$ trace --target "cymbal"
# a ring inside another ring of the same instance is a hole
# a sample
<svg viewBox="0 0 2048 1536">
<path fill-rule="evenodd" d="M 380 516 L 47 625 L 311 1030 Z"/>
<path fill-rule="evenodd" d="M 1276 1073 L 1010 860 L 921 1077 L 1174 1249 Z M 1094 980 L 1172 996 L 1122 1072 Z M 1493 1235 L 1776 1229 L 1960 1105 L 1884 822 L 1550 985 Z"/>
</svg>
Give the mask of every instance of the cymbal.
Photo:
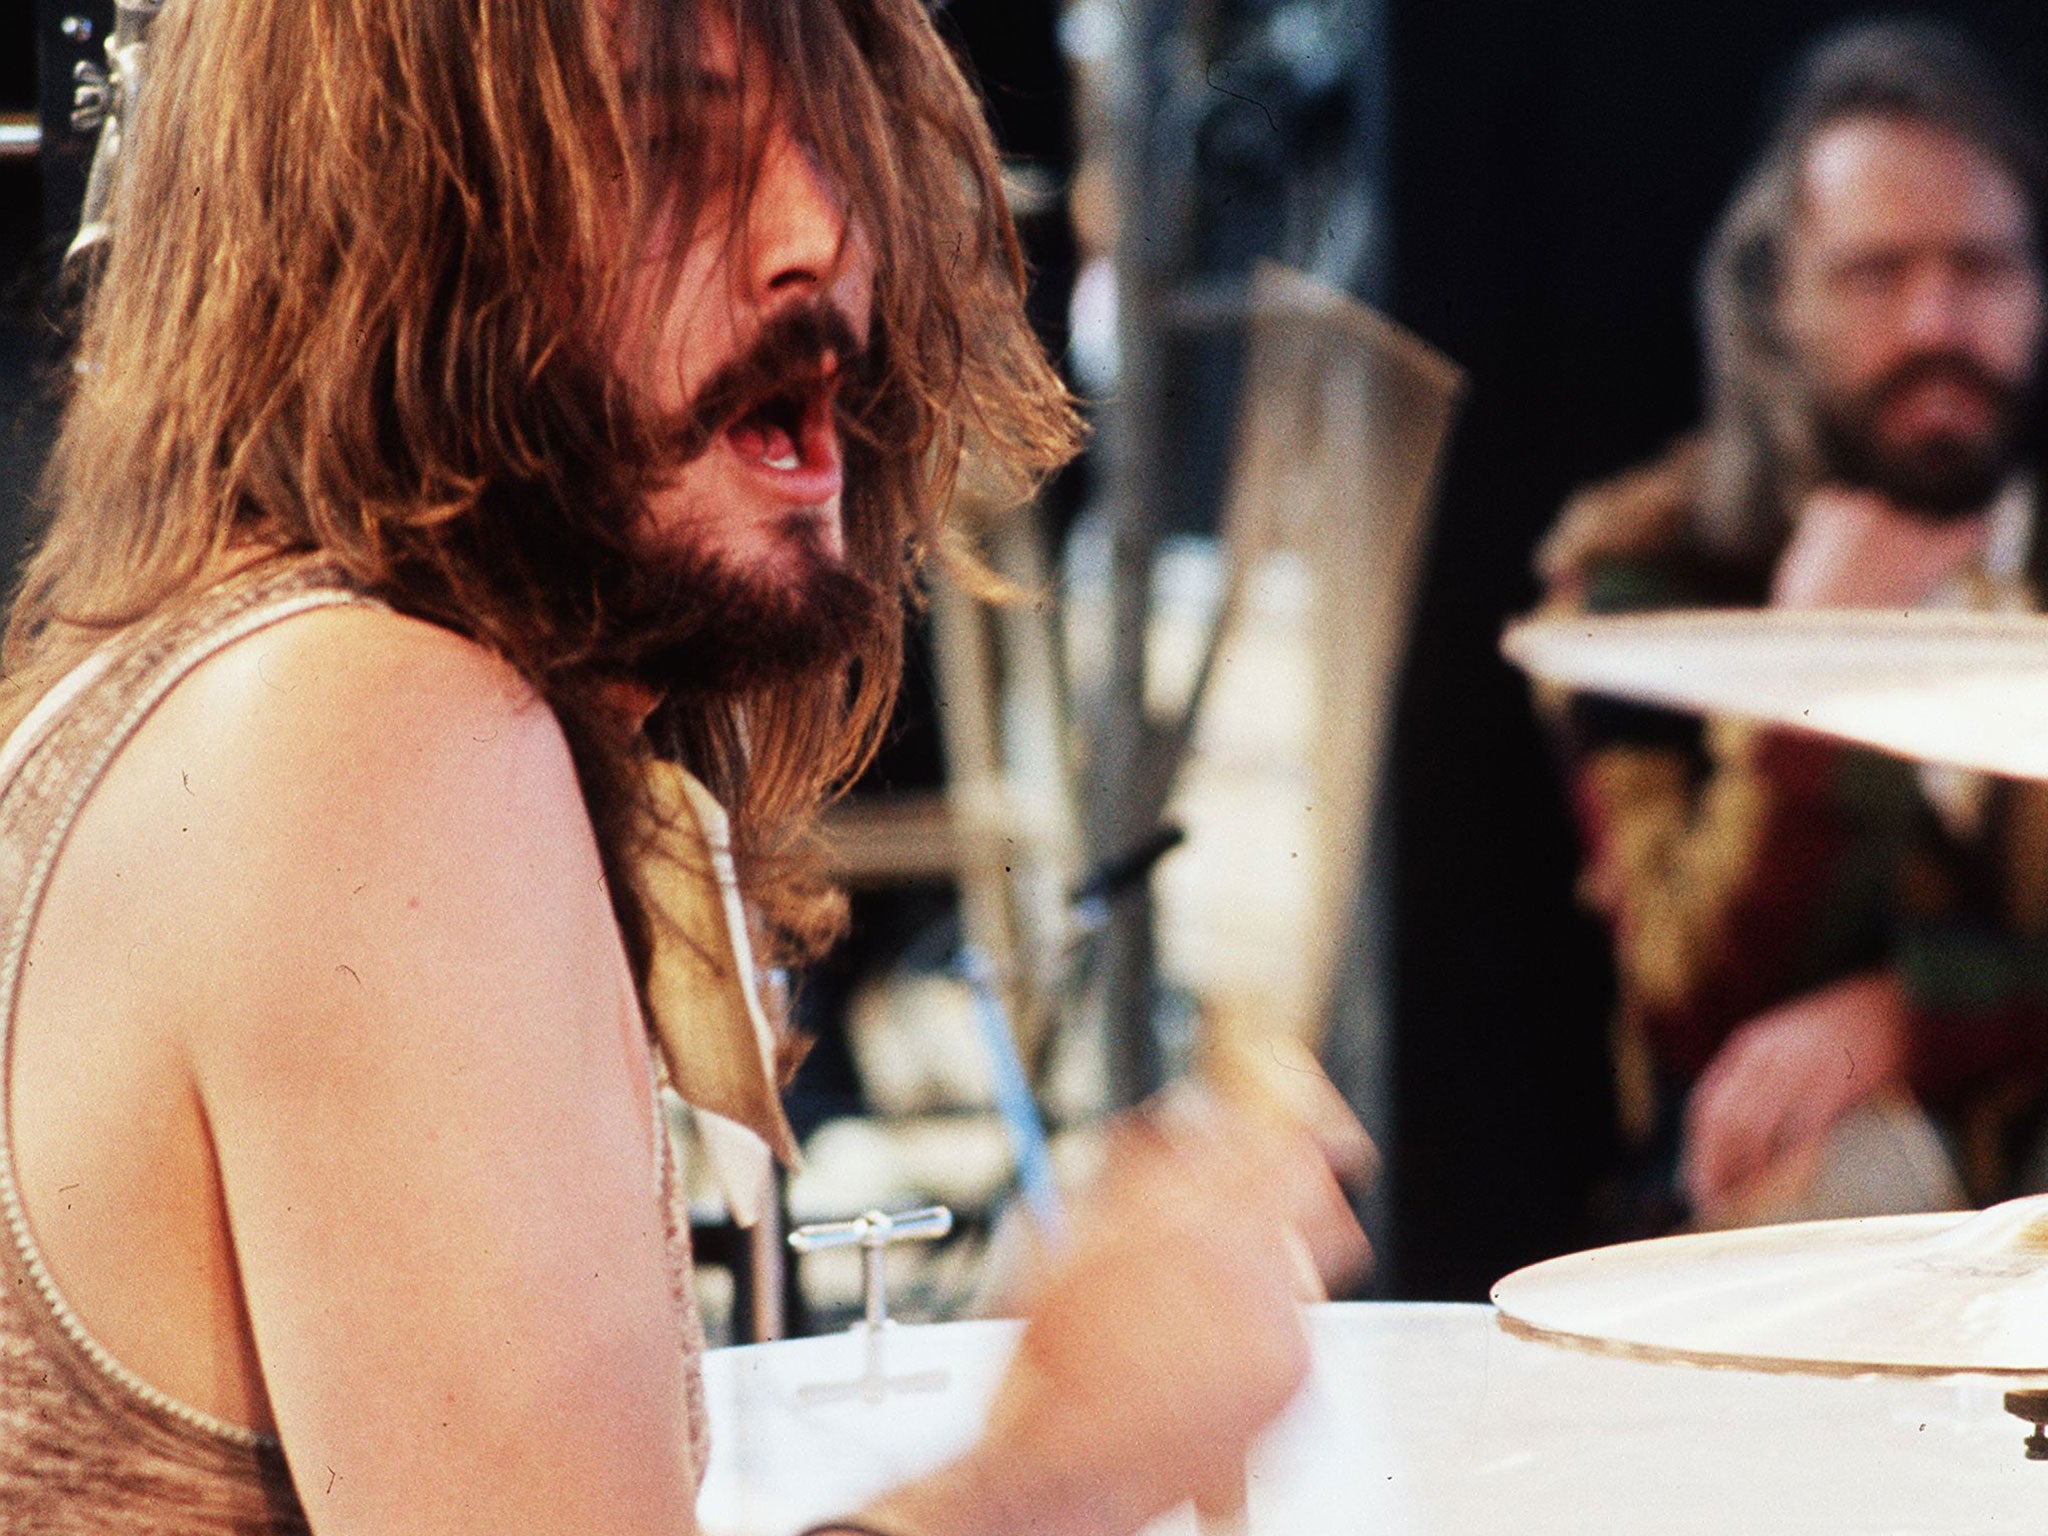
<svg viewBox="0 0 2048 1536">
<path fill-rule="evenodd" d="M 2048 1195 L 2037 1194 L 1979 1212 L 1864 1218 L 1684 1235 L 1593 1250 L 1532 1265 L 1499 1281 L 1492 1294 L 1506 1327 L 1525 1337 L 1634 1358 L 1840 1375 L 1982 1373 L 2037 1376 L 2048 1372 Z"/>
<path fill-rule="evenodd" d="M 1537 619 L 1510 625 L 1501 642 L 1505 656 L 1541 682 L 1683 711 L 1740 716 L 1807 729 L 1911 758 L 2025 778 L 2048 779 L 2048 615 L 1938 611 L 1884 612 L 1845 610 L 1709 610 Z"/>
</svg>

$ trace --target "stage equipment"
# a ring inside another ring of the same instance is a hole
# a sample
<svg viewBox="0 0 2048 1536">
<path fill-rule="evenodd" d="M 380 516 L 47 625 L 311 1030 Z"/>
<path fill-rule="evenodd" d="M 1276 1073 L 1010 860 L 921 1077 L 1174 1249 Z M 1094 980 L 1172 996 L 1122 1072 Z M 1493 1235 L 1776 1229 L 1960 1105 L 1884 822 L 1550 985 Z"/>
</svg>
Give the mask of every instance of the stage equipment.
<svg viewBox="0 0 2048 1536">
<path fill-rule="evenodd" d="M 1635 1358 L 1737 1366 L 1774 1373 L 2048 1376 L 2048 1196 L 2034 1196 L 1975 1213 L 1879 1217 L 1673 1237 L 1567 1256 L 1509 1275 L 1493 1291 L 1507 1325 L 1531 1338 Z M 1809 730 L 1928 763 L 2048 781 L 2048 619 L 2038 615 L 1929 612 L 1725 610 L 1543 618 L 1509 627 L 1501 649 L 1541 683 L 1677 710 L 1736 716 Z M 2048 1395 L 2035 1386 L 2013 1392 L 2009 1410 L 2036 1426 L 2027 1454 L 2048 1460 Z"/>
<path fill-rule="evenodd" d="M 879 1330 L 888 1324 L 885 1257 L 888 1248 L 899 1242 L 939 1240 L 952 1233 L 952 1212 L 942 1205 L 892 1215 L 874 1210 L 846 1221 L 805 1225 L 788 1234 L 788 1245 L 801 1255 L 833 1248 L 856 1246 L 861 1250 L 864 1290 L 863 1329 Z"/>
<path fill-rule="evenodd" d="M 70 122 L 75 132 L 98 134 L 86 183 L 78 230 L 64 256 L 67 271 L 90 273 L 104 257 L 103 245 L 111 236 L 112 203 L 125 126 L 132 123 L 145 78 L 148 32 L 164 0 L 116 0 L 113 31 L 105 40 L 106 67 L 82 60 L 74 66 L 75 96 Z M 67 18 L 83 25 L 83 18 Z"/>
<path fill-rule="evenodd" d="M 1062 34 L 1100 88 L 1088 157 L 1109 169 L 1116 205 L 1116 371 L 1098 436 L 1111 516 L 1111 653 L 1102 711 L 1090 741 L 1090 846 L 1104 857 L 1144 836 L 1162 813 L 1158 792 L 1172 777 L 1173 731 L 1159 731 L 1149 712 L 1152 583 L 1161 541 L 1170 530 L 1215 527 L 1224 497 L 1226 425 L 1238 388 L 1233 343 L 1255 304 L 1245 282 L 1257 257 L 1276 258 L 1338 290 L 1374 295 L 1384 266 L 1385 106 L 1380 0 L 1223 0 L 1193 6 L 1174 0 L 1084 0 L 1068 7 Z M 1155 1033 L 1152 912 L 1142 899 L 1121 910 L 1105 938 L 1104 990 L 1111 1027 L 1112 1100 L 1132 1105 L 1162 1085 L 1179 1067 L 1172 1042 Z"/>
<path fill-rule="evenodd" d="M 2036 1195 L 1977 1212 L 1874 1217 L 1673 1236 L 1568 1255 L 1520 1270 L 1498 1283 L 1492 1294 L 1508 1328 L 1532 1338 L 1596 1351 L 1767 1371 L 1922 1374 L 1967 1372 L 2048 1379 L 2048 1195 Z"/>
<path fill-rule="evenodd" d="M 1248 290 L 1246 363 L 1221 540 L 1223 588 L 1206 634 L 1189 635 L 1198 656 L 1183 700 L 1160 728 L 1140 803 L 1186 820 L 1195 852 L 1163 880 L 1159 905 L 1174 921 L 1167 970 L 1200 997 L 1210 1039 L 1272 1034 L 1320 1046 L 1363 918 L 1370 828 L 1382 781 L 1395 692 L 1438 465 L 1464 380 L 1455 366 L 1384 316 L 1299 272 L 1260 262 Z M 1350 1017 L 1346 1029 L 1371 1034 L 1380 1021 Z"/>
<path fill-rule="evenodd" d="M 1683 711 L 1741 716 L 1820 732 L 1916 760 L 2048 781 L 2048 615 L 1940 611 L 1876 612 L 1849 610 L 1713 610 L 1538 618 L 1509 626 L 1502 640 L 1502 652 L 1541 683 Z"/>
</svg>

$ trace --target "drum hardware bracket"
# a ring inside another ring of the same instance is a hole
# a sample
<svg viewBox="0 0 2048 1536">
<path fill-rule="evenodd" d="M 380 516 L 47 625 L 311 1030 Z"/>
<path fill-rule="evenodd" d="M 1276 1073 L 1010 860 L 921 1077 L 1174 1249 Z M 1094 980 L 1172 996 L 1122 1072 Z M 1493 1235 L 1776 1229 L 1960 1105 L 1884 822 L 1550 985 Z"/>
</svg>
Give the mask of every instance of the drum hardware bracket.
<svg viewBox="0 0 2048 1536">
<path fill-rule="evenodd" d="M 886 1249 L 897 1242 L 937 1240 L 952 1231 L 953 1215 L 946 1206 L 932 1206 L 892 1215 L 874 1209 L 847 1221 L 800 1226 L 789 1234 L 788 1243 L 799 1255 L 832 1248 L 858 1246 L 863 1256 L 864 1319 L 858 1326 L 876 1332 L 888 1323 L 885 1264 Z"/>
<path fill-rule="evenodd" d="M 2048 1461 L 2048 1387 L 2010 1390 L 2005 1394 L 2004 1405 L 2007 1412 L 2022 1420 L 2033 1424 L 2034 1429 L 2025 1442 L 2026 1459 L 2038 1461 Z"/>
</svg>

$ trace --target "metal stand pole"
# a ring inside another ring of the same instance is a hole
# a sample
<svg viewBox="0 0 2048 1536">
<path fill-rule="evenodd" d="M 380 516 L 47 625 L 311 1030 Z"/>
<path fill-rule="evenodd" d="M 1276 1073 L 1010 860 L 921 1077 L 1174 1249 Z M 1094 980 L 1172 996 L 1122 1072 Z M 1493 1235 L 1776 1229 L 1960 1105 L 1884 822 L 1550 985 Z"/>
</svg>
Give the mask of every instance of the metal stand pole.
<svg viewBox="0 0 2048 1536">
<path fill-rule="evenodd" d="M 1095 752 L 1090 831 L 1095 859 L 1110 858 L 1149 832 L 1149 808 L 1140 803 L 1153 750 L 1145 712 L 1146 646 L 1163 461 L 1160 414 L 1164 332 L 1160 317 L 1174 257 L 1146 240 L 1147 211 L 1153 202 L 1155 109 L 1164 91 L 1159 75 L 1162 46 L 1178 20 L 1179 0 L 1141 0 L 1124 8 L 1113 113 L 1119 150 L 1116 173 L 1124 213 L 1118 244 L 1119 380 L 1105 435 L 1115 518 L 1111 536 L 1111 670 Z M 1115 912 L 1104 936 L 1102 959 L 1112 1107 L 1135 1103 L 1161 1086 L 1164 1065 L 1152 1030 L 1154 959 L 1152 906 L 1142 893 L 1136 893 Z"/>
</svg>

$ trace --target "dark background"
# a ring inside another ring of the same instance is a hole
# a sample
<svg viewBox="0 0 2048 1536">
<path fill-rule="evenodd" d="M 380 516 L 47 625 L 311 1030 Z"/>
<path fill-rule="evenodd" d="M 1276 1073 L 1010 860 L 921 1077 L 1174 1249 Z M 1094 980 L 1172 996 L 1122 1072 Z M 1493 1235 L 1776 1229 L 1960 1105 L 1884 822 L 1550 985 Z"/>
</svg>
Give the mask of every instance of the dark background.
<svg viewBox="0 0 2048 1536">
<path fill-rule="evenodd" d="M 1807 39 L 1861 8 L 1803 0 L 1664 5 L 1618 0 L 1387 0 L 1388 306 L 1471 372 L 1471 388 L 1449 466 L 1397 724 L 1393 801 L 1396 1007 L 1390 1229 L 1382 1281 L 1389 1295 L 1471 1298 L 1509 1267 L 1583 1242 L 1588 1196 L 1616 1156 L 1604 1038 L 1609 995 L 1603 941 L 1571 901 L 1575 854 L 1554 774 L 1518 680 L 1493 652 L 1500 623 L 1534 601 L 1528 552 L 1572 487 L 1649 455 L 1693 418 L 1697 391 L 1689 286 L 1697 247 L 1755 144 L 1766 94 Z M 47 423 L 53 333 L 44 281 L 63 240 L 87 145 L 63 139 L 36 165 L 0 162 L 0 566 L 11 572 Z M 36 108 L 39 60 L 48 121 L 60 127 L 71 62 L 89 53 L 58 35 L 60 16 L 108 6 L 0 5 L 0 112 Z M 1959 0 L 1931 12 L 1965 24 L 2002 56 L 2025 88 L 2048 104 L 2048 8 L 2021 0 Z"/>
<path fill-rule="evenodd" d="M 41 460 L 51 418 L 48 370 L 56 350 L 45 306 L 46 280 L 62 247 L 46 217 L 44 191 L 47 182 L 53 206 L 63 204 L 67 186 L 82 188 L 82 169 L 90 144 L 81 137 L 76 146 L 59 143 L 38 159 L 0 159 L 0 571 L 10 578 L 22 539 L 30 491 Z M 61 13 L 44 0 L 32 5 L 16 2 L 0 7 L 0 113 L 15 115 L 35 113 L 43 101 L 62 101 L 67 112 L 72 59 L 87 56 L 55 31 Z M 111 0 L 98 0 L 85 11 L 102 18 L 111 16 Z M 38 49 L 45 30 L 55 47 Z M 97 39 L 90 56 L 99 58 Z"/>
</svg>

